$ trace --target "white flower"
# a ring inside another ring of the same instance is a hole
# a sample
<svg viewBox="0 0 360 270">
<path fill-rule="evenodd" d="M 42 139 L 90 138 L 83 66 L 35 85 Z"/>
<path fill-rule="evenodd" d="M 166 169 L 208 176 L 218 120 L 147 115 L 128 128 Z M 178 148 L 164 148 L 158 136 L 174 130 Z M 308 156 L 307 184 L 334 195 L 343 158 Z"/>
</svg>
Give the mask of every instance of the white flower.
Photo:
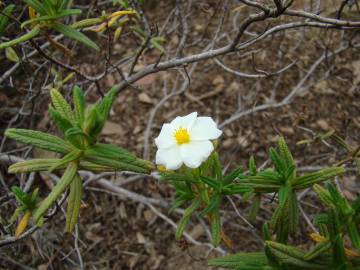
<svg viewBox="0 0 360 270">
<path fill-rule="evenodd" d="M 222 131 L 218 129 L 216 124 L 211 117 L 197 117 L 197 112 L 195 112 L 183 117 L 177 116 L 172 122 L 164 124 L 159 135 L 155 140 L 158 150 L 156 154 L 156 163 L 165 166 L 167 170 L 175 170 L 181 167 L 183 163 L 188 167 L 193 168 L 199 167 L 209 156 L 213 152 L 214 147 L 211 141 L 218 138 L 222 133 Z"/>
</svg>

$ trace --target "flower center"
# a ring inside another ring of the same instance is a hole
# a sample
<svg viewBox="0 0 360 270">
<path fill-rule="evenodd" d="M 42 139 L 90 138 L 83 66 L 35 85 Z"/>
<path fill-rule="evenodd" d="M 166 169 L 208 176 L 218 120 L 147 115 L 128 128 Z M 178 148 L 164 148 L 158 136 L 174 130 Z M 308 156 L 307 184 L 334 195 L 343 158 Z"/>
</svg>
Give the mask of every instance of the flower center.
<svg viewBox="0 0 360 270">
<path fill-rule="evenodd" d="M 179 129 L 174 132 L 174 136 L 176 140 L 178 145 L 185 144 L 190 142 L 190 135 L 186 129 L 182 127 L 179 128 Z"/>
</svg>

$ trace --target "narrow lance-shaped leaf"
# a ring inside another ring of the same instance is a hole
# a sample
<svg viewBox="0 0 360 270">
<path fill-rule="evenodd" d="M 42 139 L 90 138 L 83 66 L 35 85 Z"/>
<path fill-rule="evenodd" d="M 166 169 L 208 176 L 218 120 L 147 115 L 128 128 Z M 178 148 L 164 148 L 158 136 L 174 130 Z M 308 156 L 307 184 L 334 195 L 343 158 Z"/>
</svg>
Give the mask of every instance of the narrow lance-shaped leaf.
<svg viewBox="0 0 360 270">
<path fill-rule="evenodd" d="M 319 183 L 330 179 L 334 177 L 342 174 L 345 173 L 345 169 L 342 167 L 331 167 L 333 168 L 328 168 L 321 170 L 317 172 L 307 174 L 296 178 L 294 181 L 292 186 L 296 189 L 301 189 L 309 187 L 316 183 Z"/>
<path fill-rule="evenodd" d="M 10 4 L 3 9 L 0 14 L 0 35 L 1 37 L 5 29 L 8 24 L 10 17 L 16 5 Z"/>
<path fill-rule="evenodd" d="M 250 175 L 256 175 L 257 173 L 257 169 L 255 160 L 254 156 L 251 156 L 249 160 L 249 167 Z"/>
<path fill-rule="evenodd" d="M 261 269 L 259 267 L 267 265 L 267 259 L 264 253 L 262 252 L 253 252 L 251 253 L 241 253 L 224 256 L 209 260 L 208 264 L 211 266 L 223 267 L 227 268 L 238 269 L 247 269 L 246 266 L 250 267 L 251 266 L 257 266 L 258 268 L 255 269 Z M 240 267 L 244 267 L 245 268 L 240 268 Z"/>
<path fill-rule="evenodd" d="M 197 197 L 196 199 L 194 199 L 192 203 L 185 211 L 182 218 L 181 219 L 178 224 L 175 235 L 176 240 L 180 240 L 187 225 L 190 219 L 192 214 L 200 207 L 200 201 Z"/>
<path fill-rule="evenodd" d="M 53 102 L 54 107 L 61 116 L 67 120 L 72 123 L 74 123 L 73 113 L 70 106 L 58 90 L 53 88 L 50 92 L 51 98 L 52 104 Z"/>
<path fill-rule="evenodd" d="M 99 112 L 102 119 L 105 120 L 107 119 L 109 113 L 113 103 L 116 97 L 117 92 L 118 94 L 118 90 L 116 87 L 112 87 L 105 96 L 99 103 L 97 106 Z"/>
<path fill-rule="evenodd" d="M 85 105 L 86 107 L 85 97 L 83 92 L 80 87 L 75 86 L 73 90 L 73 102 L 74 100 L 75 113 L 77 121 L 81 128 L 82 127 L 83 127 L 85 115 Z"/>
<path fill-rule="evenodd" d="M 67 119 L 65 118 L 57 111 L 50 105 L 48 111 L 50 116 L 55 123 L 58 128 L 59 129 L 65 134 L 67 130 L 73 127 L 72 123 Z"/>
<path fill-rule="evenodd" d="M 81 10 L 77 9 L 67 9 L 69 10 L 65 10 L 58 14 L 52 15 L 48 15 L 42 16 L 29 20 L 26 21 L 21 24 L 21 28 L 23 28 L 28 25 L 36 22 L 47 21 L 55 20 L 60 18 L 65 17 L 72 15 L 76 15 L 81 13 Z"/>
<path fill-rule="evenodd" d="M 7 47 L 6 49 L 5 47 L 5 55 L 7 59 L 13 62 L 18 63 L 20 62 L 20 60 L 15 50 L 11 47 Z"/>
<path fill-rule="evenodd" d="M 287 167 L 294 166 L 295 166 L 295 164 L 291 153 L 288 147 L 284 138 L 282 137 L 280 137 L 278 141 L 278 146 L 280 153 L 281 158 L 285 161 Z"/>
<path fill-rule="evenodd" d="M 218 246 L 220 244 L 221 240 L 221 223 L 219 211 L 214 211 L 211 215 L 211 219 L 210 224 L 211 222 L 211 228 L 212 242 L 214 246 Z"/>
<path fill-rule="evenodd" d="M 58 23 L 54 23 L 50 26 L 54 29 L 61 33 L 70 38 L 78 41 L 89 47 L 99 51 L 100 49 L 97 45 L 86 36 L 82 33 L 76 30 L 69 26 L 62 24 Z"/>
<path fill-rule="evenodd" d="M 260 208 L 261 202 L 261 194 L 256 194 L 250 210 L 249 217 L 249 221 L 253 223 L 256 219 L 256 217 Z"/>
<path fill-rule="evenodd" d="M 51 192 L 41 203 L 39 207 L 35 212 L 34 215 L 34 219 L 36 223 L 38 223 L 45 213 L 51 206 L 61 195 L 69 185 L 70 185 L 74 178 L 77 172 L 78 166 L 75 162 L 71 162 L 68 166 L 65 171 L 60 180 L 56 185 Z"/>
<path fill-rule="evenodd" d="M 269 247 L 271 252 L 283 263 L 285 263 L 289 265 L 300 267 L 302 267 L 302 269 L 323 269 L 327 265 L 320 261 L 315 260 L 313 261 L 306 261 L 304 258 L 305 253 L 301 250 L 297 248 L 287 245 L 270 241 L 266 241 L 266 246 Z"/>
<path fill-rule="evenodd" d="M 40 28 L 38 27 L 34 27 L 32 30 L 21 36 L 17 38 L 11 40 L 7 42 L 0 43 L 0 49 L 6 49 L 4 48 L 15 46 L 15 45 L 29 40 L 37 36 L 40 32 Z"/>
<path fill-rule="evenodd" d="M 31 216 L 31 211 L 29 210 L 27 210 L 24 215 L 19 222 L 16 229 L 15 235 L 16 239 L 17 237 L 18 239 L 25 230 L 27 226 Z"/>
<path fill-rule="evenodd" d="M 308 252 L 304 255 L 304 259 L 308 261 L 320 256 L 321 255 L 325 252 L 329 250 L 331 246 L 331 244 L 329 240 L 324 240 L 326 241 L 321 242 L 316 245 Z"/>
<path fill-rule="evenodd" d="M 11 173 L 25 173 L 41 171 L 46 171 L 50 169 L 53 165 L 60 161 L 60 159 L 32 159 L 25 161 L 16 163 L 12 165 L 8 168 L 8 172 Z M 65 167 L 66 166 L 62 167 L 65 168 Z"/>
<path fill-rule="evenodd" d="M 68 203 L 66 217 L 66 232 L 71 232 L 73 231 L 78 219 L 79 212 L 81 204 L 82 190 L 82 182 L 80 177 L 77 173 L 74 178 L 74 179 L 70 185 L 70 191 L 68 199 Z"/>
<path fill-rule="evenodd" d="M 41 3 L 37 0 L 24 0 L 25 3 L 34 9 L 39 13 L 43 15 L 47 13 L 46 10 Z"/>
<path fill-rule="evenodd" d="M 109 167 L 114 169 L 112 170 L 129 171 L 143 173 L 149 173 L 149 169 L 145 167 L 141 167 L 130 163 L 126 163 L 121 161 L 115 160 L 113 158 L 109 158 L 93 155 L 88 155 L 86 150 L 85 152 L 84 159 L 84 160 L 89 161 L 98 165 Z"/>
<path fill-rule="evenodd" d="M 75 161 L 80 158 L 83 153 L 81 150 L 75 149 L 66 155 L 56 163 L 49 169 L 49 172 L 51 172 L 68 164 L 71 162 Z"/>
<path fill-rule="evenodd" d="M 11 128 L 6 130 L 5 135 L 6 136 L 13 139 L 23 143 L 32 145 L 38 148 L 59 153 L 65 154 L 71 151 L 73 148 L 69 143 L 58 137 L 45 133 L 38 131 L 23 129 L 17 129 Z"/>
</svg>

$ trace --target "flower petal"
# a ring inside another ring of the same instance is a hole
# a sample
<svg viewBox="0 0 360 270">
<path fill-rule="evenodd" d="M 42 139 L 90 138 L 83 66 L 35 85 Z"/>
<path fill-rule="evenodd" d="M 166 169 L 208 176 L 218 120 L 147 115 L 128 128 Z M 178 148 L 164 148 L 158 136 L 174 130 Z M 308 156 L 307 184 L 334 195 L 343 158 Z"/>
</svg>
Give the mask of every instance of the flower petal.
<svg viewBox="0 0 360 270">
<path fill-rule="evenodd" d="M 217 128 L 217 125 L 211 117 L 198 117 L 195 122 L 190 131 L 190 136 L 191 140 L 197 140 L 195 141 L 202 140 L 213 140 L 219 138 L 222 133 L 222 131 Z"/>
<path fill-rule="evenodd" d="M 191 141 L 190 143 L 181 145 L 180 148 L 180 154 L 182 159 L 186 166 L 192 168 L 196 168 L 200 166 L 202 162 L 204 162 L 210 155 L 214 148 L 212 143 L 208 140 L 204 140 L 206 141 Z"/>
<path fill-rule="evenodd" d="M 163 125 L 159 135 L 156 139 L 155 137 L 155 143 L 156 145 L 159 149 L 168 148 L 176 145 L 176 141 L 174 137 L 174 130 L 170 124 L 167 123 Z"/>
<path fill-rule="evenodd" d="M 180 152 L 178 147 L 171 147 L 169 148 L 163 149 L 159 149 L 156 153 L 156 162 L 157 164 L 165 166 L 167 170 L 175 170 L 181 167 L 181 166 L 183 162 L 181 157 Z"/>
<path fill-rule="evenodd" d="M 195 122 L 195 121 L 197 117 L 197 112 L 193 112 L 185 116 L 178 116 L 170 123 L 175 130 L 180 129 L 178 128 L 182 127 L 188 130 L 191 129 L 191 128 Z"/>
</svg>

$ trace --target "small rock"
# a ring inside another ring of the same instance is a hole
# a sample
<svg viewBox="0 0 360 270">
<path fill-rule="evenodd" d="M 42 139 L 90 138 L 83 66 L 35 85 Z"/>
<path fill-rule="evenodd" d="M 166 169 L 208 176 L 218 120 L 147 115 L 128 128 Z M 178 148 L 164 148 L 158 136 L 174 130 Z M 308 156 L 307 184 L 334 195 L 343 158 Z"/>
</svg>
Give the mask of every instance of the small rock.
<svg viewBox="0 0 360 270">
<path fill-rule="evenodd" d="M 138 97 L 139 101 L 144 103 L 151 104 L 154 102 L 152 100 L 147 93 L 143 92 L 139 94 Z"/>
<path fill-rule="evenodd" d="M 319 127 L 324 130 L 329 130 L 329 126 L 328 122 L 323 119 L 320 119 L 316 122 Z"/>
<path fill-rule="evenodd" d="M 120 124 L 115 123 L 110 121 L 107 121 L 104 126 L 102 133 L 104 135 L 120 134 L 124 131 L 123 130 L 120 125 Z"/>
<path fill-rule="evenodd" d="M 225 82 L 223 77 L 219 75 L 217 75 L 212 82 L 214 85 L 224 84 L 224 82 Z"/>
<path fill-rule="evenodd" d="M 282 133 L 286 135 L 293 135 L 294 133 L 294 129 L 291 127 L 281 127 L 279 128 Z"/>
<path fill-rule="evenodd" d="M 136 233 L 137 238 L 137 242 L 140 244 L 145 244 L 146 242 L 146 240 L 144 236 L 139 232 Z"/>
</svg>

